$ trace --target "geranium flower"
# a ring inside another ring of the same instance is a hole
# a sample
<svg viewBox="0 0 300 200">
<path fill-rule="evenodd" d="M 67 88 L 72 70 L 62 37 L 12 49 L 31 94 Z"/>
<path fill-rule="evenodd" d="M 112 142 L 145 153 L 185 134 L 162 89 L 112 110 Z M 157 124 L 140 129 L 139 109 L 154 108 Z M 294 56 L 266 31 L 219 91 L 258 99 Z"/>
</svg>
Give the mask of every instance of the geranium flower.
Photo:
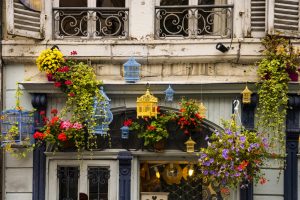
<svg viewBox="0 0 300 200">
<path fill-rule="evenodd" d="M 63 133 L 63 132 L 59 134 L 57 138 L 59 139 L 57 140 L 63 141 L 61 142 L 67 141 L 67 137 L 65 133 Z"/>
<path fill-rule="evenodd" d="M 82 124 L 81 124 L 77 122 L 75 122 L 72 127 L 73 128 L 77 129 L 78 130 L 83 128 Z"/>
<path fill-rule="evenodd" d="M 74 50 L 69 53 L 72 55 L 77 55 L 77 51 Z"/>
<path fill-rule="evenodd" d="M 58 112 L 58 110 L 54 108 L 51 110 L 51 114 L 52 114 L 56 115 Z"/>
<path fill-rule="evenodd" d="M 67 85 L 72 85 L 72 81 L 70 80 L 66 80 L 64 83 Z"/>
<path fill-rule="evenodd" d="M 72 127 L 72 123 L 69 121 L 62 121 L 60 125 L 60 128 L 63 129 L 67 130 Z"/>
<path fill-rule="evenodd" d="M 61 83 L 59 82 L 55 82 L 54 85 L 56 87 L 61 87 Z"/>
<path fill-rule="evenodd" d="M 127 119 L 129 120 L 125 120 L 123 124 L 125 126 L 131 126 L 132 124 L 132 119 Z"/>
<path fill-rule="evenodd" d="M 147 125 L 147 130 L 152 131 L 153 131 L 157 128 L 155 126 L 149 125 L 148 127 Z"/>
<path fill-rule="evenodd" d="M 33 138 L 36 139 L 43 140 L 44 138 L 44 134 L 40 132 L 36 131 L 33 135 Z"/>
</svg>

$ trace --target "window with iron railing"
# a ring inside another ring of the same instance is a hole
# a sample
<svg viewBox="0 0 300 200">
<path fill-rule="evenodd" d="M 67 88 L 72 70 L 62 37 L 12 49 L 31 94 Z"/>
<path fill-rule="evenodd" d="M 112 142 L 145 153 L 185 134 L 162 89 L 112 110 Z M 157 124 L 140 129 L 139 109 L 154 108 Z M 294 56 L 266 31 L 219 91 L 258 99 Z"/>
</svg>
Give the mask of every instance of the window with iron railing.
<svg viewBox="0 0 300 200">
<path fill-rule="evenodd" d="M 155 34 L 157 39 L 174 38 L 183 38 L 220 37 L 227 38 L 232 36 L 233 12 L 233 5 L 227 5 L 224 0 L 199 0 L 196 4 L 195 1 L 189 0 L 160 0 L 160 6 L 155 6 Z"/>
<path fill-rule="evenodd" d="M 53 9 L 54 29 L 54 35 L 55 39 L 72 38 L 91 38 L 95 39 L 108 38 L 127 38 L 128 34 L 128 19 L 129 9 L 125 7 L 125 0 L 98 0 L 94 1 L 88 0 L 75 0 L 71 1 L 67 0 L 60 0 Z"/>
</svg>

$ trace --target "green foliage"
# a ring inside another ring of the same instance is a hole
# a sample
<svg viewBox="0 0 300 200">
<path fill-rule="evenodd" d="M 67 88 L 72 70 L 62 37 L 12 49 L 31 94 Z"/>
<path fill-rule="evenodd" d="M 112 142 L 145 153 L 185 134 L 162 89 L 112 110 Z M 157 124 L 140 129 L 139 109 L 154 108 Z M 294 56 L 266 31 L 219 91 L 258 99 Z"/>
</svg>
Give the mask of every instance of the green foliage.
<svg viewBox="0 0 300 200">
<path fill-rule="evenodd" d="M 271 143 L 273 150 L 276 145 L 281 145 L 279 154 L 284 155 L 285 153 L 285 134 L 284 130 L 285 124 L 285 119 L 288 100 L 288 83 L 290 80 L 288 73 L 291 72 L 297 72 L 297 68 L 299 65 L 298 61 L 296 60 L 299 55 L 287 39 L 276 36 L 267 36 L 261 41 L 265 48 L 263 52 L 264 58 L 258 62 L 258 69 L 257 73 L 261 80 L 257 83 L 258 89 L 259 101 L 257 111 L 258 126 L 264 132 L 268 134 L 272 138 Z"/>
</svg>

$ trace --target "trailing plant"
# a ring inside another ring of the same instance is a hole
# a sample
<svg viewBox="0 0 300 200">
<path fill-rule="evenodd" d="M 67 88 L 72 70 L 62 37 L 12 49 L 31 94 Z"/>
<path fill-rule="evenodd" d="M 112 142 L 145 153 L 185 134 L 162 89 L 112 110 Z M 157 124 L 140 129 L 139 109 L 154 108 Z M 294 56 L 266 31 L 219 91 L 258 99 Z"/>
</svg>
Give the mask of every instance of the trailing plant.
<svg viewBox="0 0 300 200">
<path fill-rule="evenodd" d="M 257 72 L 260 79 L 257 85 L 258 89 L 259 101 L 257 111 L 257 115 L 258 127 L 271 138 L 271 145 L 273 152 L 277 146 L 277 153 L 280 153 L 283 157 L 285 154 L 285 118 L 287 113 L 288 95 L 288 83 L 290 80 L 288 73 L 291 72 L 296 72 L 299 65 L 297 59 L 299 56 L 299 52 L 295 51 L 288 39 L 277 36 L 267 36 L 261 41 L 265 48 L 263 52 L 264 58 L 258 62 L 258 68 Z"/>
<path fill-rule="evenodd" d="M 199 174 L 200 177 L 218 185 L 222 188 L 229 188 L 236 189 L 237 186 L 245 187 L 251 182 L 264 184 L 266 180 L 261 170 L 261 168 L 269 155 L 267 151 L 268 147 L 268 140 L 260 133 L 240 129 L 233 120 L 223 122 L 225 129 L 221 131 L 216 131 L 209 137 L 205 137 L 208 145 L 207 148 L 201 148 L 199 155 L 199 165 L 202 173 Z"/>
<path fill-rule="evenodd" d="M 36 60 L 36 63 L 40 71 L 44 71 L 48 74 L 54 74 L 58 68 L 62 66 L 62 65 L 65 61 L 63 55 L 57 48 L 53 48 L 53 49 L 48 48 L 48 49 L 43 50 L 39 56 Z"/>
</svg>

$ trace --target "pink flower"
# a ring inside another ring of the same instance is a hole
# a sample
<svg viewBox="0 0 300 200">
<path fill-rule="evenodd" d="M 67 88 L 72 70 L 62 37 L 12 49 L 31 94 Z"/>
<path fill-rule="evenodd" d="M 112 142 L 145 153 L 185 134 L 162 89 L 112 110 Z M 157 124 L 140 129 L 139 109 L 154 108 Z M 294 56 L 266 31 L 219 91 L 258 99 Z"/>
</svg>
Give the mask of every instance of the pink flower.
<svg viewBox="0 0 300 200">
<path fill-rule="evenodd" d="M 67 85 L 71 85 L 72 83 L 72 81 L 70 80 L 66 80 L 65 83 Z"/>
<path fill-rule="evenodd" d="M 61 83 L 59 82 L 55 82 L 54 85 L 56 87 L 61 87 Z"/>
<path fill-rule="evenodd" d="M 72 127 L 73 128 L 78 129 L 76 130 L 82 129 L 83 126 L 81 126 L 83 125 L 77 122 L 75 122 Z"/>
<path fill-rule="evenodd" d="M 77 51 L 74 50 L 69 53 L 72 55 L 77 55 Z"/>
<path fill-rule="evenodd" d="M 67 130 L 72 127 L 72 123 L 68 121 L 62 121 L 60 125 L 60 128 L 63 129 Z"/>
</svg>

